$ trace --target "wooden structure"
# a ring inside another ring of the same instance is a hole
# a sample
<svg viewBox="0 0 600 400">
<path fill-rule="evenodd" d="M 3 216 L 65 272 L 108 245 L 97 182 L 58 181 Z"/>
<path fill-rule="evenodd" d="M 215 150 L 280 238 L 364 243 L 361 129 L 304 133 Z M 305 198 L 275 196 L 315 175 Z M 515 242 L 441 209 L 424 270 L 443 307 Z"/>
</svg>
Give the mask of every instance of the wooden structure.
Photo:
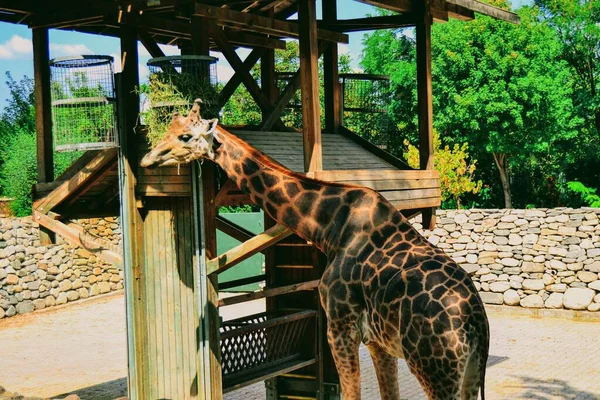
<svg viewBox="0 0 600 400">
<path fill-rule="evenodd" d="M 266 379 L 269 398 L 339 399 L 336 373 L 324 337 L 324 323 L 315 289 L 325 264 L 321 253 L 285 229 L 266 220 L 267 231 L 256 236 L 218 216 L 217 206 L 247 203 L 249 200 L 210 163 L 152 170 L 139 169 L 139 159 L 147 150 L 142 127 L 138 127 L 139 101 L 135 89 L 138 84 L 138 40 L 153 57 L 164 56 L 158 44 L 177 44 L 183 54 L 208 55 L 210 50 L 220 51 L 236 72 L 219 93 L 223 105 L 242 83 L 262 110 L 263 119 L 257 131 L 239 130 L 238 135 L 290 168 L 321 179 L 365 185 L 379 191 L 408 216 L 422 211 L 426 225 L 434 225 L 433 211 L 440 203 L 439 178 L 433 168 L 431 76 L 431 24 L 448 18 L 473 19 L 476 12 L 517 23 L 515 14 L 472 0 L 360 0 L 399 13 L 391 16 L 338 20 L 336 0 L 323 0 L 322 20 L 318 20 L 315 0 L 200 1 L 184 0 L 54 0 L 7 0 L 0 2 L 0 21 L 29 25 L 33 31 L 38 171 L 34 216 L 42 228 L 42 240 L 49 242 L 55 232 L 106 260 L 123 266 L 125 270 L 129 356 L 129 399 L 221 399 L 224 392 Z M 416 26 L 421 169 L 415 170 L 346 129 L 340 122 L 340 88 L 338 76 L 338 43 L 348 42 L 346 32 Z M 88 152 L 61 176 L 54 177 L 48 63 L 48 28 L 119 37 L 121 45 L 122 72 L 117 76 L 119 148 Z M 218 300 L 217 275 L 259 251 L 266 255 L 265 275 L 229 283 L 227 287 L 263 280 L 267 286 L 261 291 Z M 124 254 L 84 232 L 69 220 L 121 213 Z M 285 47 L 284 37 L 300 40 L 300 67 L 280 94 L 276 88 L 273 51 Z M 218 308 L 266 297 L 267 313 L 230 321 L 220 321 Z M 279 117 L 296 91 L 301 90 L 303 133 L 288 131 Z M 221 255 L 216 254 L 216 229 L 245 243 Z M 319 95 L 318 58 L 324 57 L 325 126 L 321 128 Z M 248 71 L 260 59 L 262 76 L 260 87 Z M 234 50 L 240 46 L 252 48 L 250 55 L 242 61 Z M 298 20 L 288 19 L 297 12 Z"/>
</svg>

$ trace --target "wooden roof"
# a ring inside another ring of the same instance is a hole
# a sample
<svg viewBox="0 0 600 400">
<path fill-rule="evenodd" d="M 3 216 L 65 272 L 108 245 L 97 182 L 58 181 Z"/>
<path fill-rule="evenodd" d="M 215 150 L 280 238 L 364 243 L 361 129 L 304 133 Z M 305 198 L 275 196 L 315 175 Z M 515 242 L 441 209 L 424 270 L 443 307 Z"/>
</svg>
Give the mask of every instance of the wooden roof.
<svg viewBox="0 0 600 400">
<path fill-rule="evenodd" d="M 389 169 L 397 169 L 397 168 L 345 136 L 337 134 L 322 134 L 323 166 L 325 170 Z M 276 160 L 291 170 L 298 172 L 304 172 L 303 147 L 302 133 L 290 132 L 266 132 L 244 131 L 231 131 L 237 136 Z"/>
<path fill-rule="evenodd" d="M 299 37 L 297 21 L 287 19 L 297 12 L 297 0 L 205 0 L 197 2 L 190 0 L 137 0 L 125 1 L 103 0 L 3 0 L 0 4 L 0 21 L 26 25 L 32 28 L 52 28 L 111 36 L 119 36 L 119 27 L 124 25 L 137 27 L 141 33 L 140 39 L 147 42 L 148 36 L 158 43 L 179 45 L 191 41 L 192 31 L 191 19 L 196 17 L 212 19 L 223 30 L 232 44 L 247 47 L 284 48 L 286 43 L 279 39 Z M 417 19 L 415 11 L 422 0 L 358 0 L 358 1 L 401 13 L 387 17 L 374 17 L 345 20 L 319 21 L 319 39 L 345 43 L 349 40 L 343 32 L 411 26 L 415 25 Z M 473 19 L 476 12 L 513 22 L 519 23 L 516 14 L 473 0 L 431 0 L 434 20 L 443 21 L 449 18 Z"/>
</svg>

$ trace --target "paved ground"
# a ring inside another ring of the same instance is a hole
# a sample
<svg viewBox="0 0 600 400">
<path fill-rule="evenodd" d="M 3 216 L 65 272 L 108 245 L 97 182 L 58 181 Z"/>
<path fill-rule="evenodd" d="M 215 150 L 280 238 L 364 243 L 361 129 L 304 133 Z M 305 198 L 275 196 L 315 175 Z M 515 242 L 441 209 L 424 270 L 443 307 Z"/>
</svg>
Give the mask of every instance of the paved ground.
<svg viewBox="0 0 600 400">
<path fill-rule="evenodd" d="M 84 400 L 114 399 L 125 394 L 126 353 L 123 296 L 117 295 L 63 307 L 58 309 L 0 321 L 0 386 L 23 395 L 46 397 L 75 392 Z M 527 399 L 550 400 L 600 399 L 600 320 L 583 321 L 570 318 L 532 317 L 510 315 L 493 308 L 489 313 L 492 332 L 491 356 L 486 385 L 486 399 L 491 400 Z M 360 349 L 363 374 L 363 399 L 380 399 L 371 362 L 365 349 Z M 413 400 L 425 399 L 418 385 L 407 370 L 404 362 L 400 361 L 400 378 L 403 398 Z M 258 384 L 227 395 L 226 400 L 242 399 L 246 400 L 265 399 L 263 385 Z M 225 309 L 228 318 L 245 311 L 239 307 Z M 254 303 L 253 310 L 260 309 L 261 303 Z"/>
</svg>

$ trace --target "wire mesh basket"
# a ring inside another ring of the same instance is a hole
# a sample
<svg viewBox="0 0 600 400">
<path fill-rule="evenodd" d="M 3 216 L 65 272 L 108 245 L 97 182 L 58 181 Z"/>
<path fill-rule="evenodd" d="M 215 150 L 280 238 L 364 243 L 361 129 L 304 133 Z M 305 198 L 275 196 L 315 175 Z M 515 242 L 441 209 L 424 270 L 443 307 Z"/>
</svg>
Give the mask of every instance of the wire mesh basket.
<svg viewBox="0 0 600 400">
<path fill-rule="evenodd" d="M 390 88 L 388 76 L 368 74 L 354 74 L 339 74 L 342 90 L 343 124 L 351 130 L 380 147 L 386 148 L 390 134 L 390 129 L 388 109 L 390 101 Z"/>
<path fill-rule="evenodd" d="M 285 362 L 290 362 L 314 357 L 314 347 L 306 343 L 314 344 L 315 336 L 316 310 L 293 311 L 289 310 L 272 313 L 262 313 L 224 322 L 221 327 L 221 359 L 222 371 L 225 385 L 229 386 L 237 384 L 249 375 L 272 368 Z"/>
<path fill-rule="evenodd" d="M 174 112 L 185 114 L 189 111 L 195 99 L 200 98 L 203 103 L 201 113 L 202 117 L 207 119 L 217 117 L 220 111 L 219 96 L 216 88 L 217 80 L 217 70 L 216 66 L 217 58 L 209 56 L 187 55 L 179 55 L 154 58 L 148 61 L 147 65 L 150 73 L 149 78 L 148 93 L 149 107 L 143 116 L 143 120 L 148 129 L 148 135 L 151 141 L 163 136 Z"/>
<path fill-rule="evenodd" d="M 81 56 L 57 58 L 50 61 L 51 85 L 51 101 L 54 145 L 56 151 L 73 151 L 102 149 L 116 146 L 116 100 L 113 67 L 113 57 L 102 55 L 85 55 Z"/>
</svg>

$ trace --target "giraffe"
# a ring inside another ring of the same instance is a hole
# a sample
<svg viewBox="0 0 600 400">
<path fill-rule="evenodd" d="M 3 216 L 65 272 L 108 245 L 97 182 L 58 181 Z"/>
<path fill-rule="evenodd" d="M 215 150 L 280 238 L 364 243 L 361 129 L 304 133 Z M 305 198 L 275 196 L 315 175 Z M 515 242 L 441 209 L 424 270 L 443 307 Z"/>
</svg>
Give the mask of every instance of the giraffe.
<svg viewBox="0 0 600 400">
<path fill-rule="evenodd" d="M 272 218 L 304 239 L 313 243 L 327 255 L 328 264 L 318 287 L 321 303 L 327 317 L 327 337 L 339 375 L 344 400 L 360 400 L 359 344 L 364 343 L 372 356 L 382 400 L 400 400 L 397 358 L 404 358 L 430 400 L 476 400 L 480 391 L 483 400 L 486 362 L 489 348 L 489 327 L 483 304 L 469 275 L 441 250 L 426 241 L 392 205 L 376 191 L 364 187 L 318 181 L 291 171 L 219 126 L 217 119 L 207 120 L 200 117 L 200 101 L 196 100 L 187 117 L 174 114 L 166 135 L 141 161 L 141 167 L 174 165 L 200 159 L 208 159 L 218 164 L 237 185 L 243 191 Z"/>
</svg>

